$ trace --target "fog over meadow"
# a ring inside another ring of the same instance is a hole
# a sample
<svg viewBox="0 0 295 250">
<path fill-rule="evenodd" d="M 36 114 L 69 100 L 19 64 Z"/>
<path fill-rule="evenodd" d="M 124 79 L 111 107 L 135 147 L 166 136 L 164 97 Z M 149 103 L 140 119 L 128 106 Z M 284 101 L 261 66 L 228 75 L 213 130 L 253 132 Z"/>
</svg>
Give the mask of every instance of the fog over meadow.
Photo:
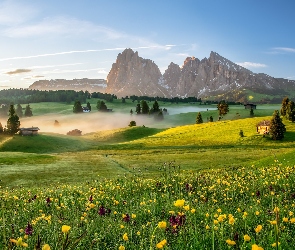
<svg viewBox="0 0 295 250">
<path fill-rule="evenodd" d="M 21 127 L 39 127 L 41 132 L 51 132 L 55 133 L 64 134 L 74 129 L 78 129 L 82 131 L 82 134 L 85 134 L 98 131 L 109 130 L 127 127 L 132 120 L 136 121 L 137 126 L 142 126 L 160 128 L 166 127 L 166 128 L 174 126 L 174 124 L 169 124 L 169 122 L 165 120 L 162 122 L 155 121 L 152 116 L 140 115 L 125 113 L 115 112 L 100 112 L 94 111 L 89 113 L 69 114 L 46 114 L 37 116 L 27 117 L 20 117 Z M 183 113 L 193 112 L 206 111 L 208 108 L 202 108 L 192 106 L 188 107 L 172 108 L 168 109 L 169 116 L 178 114 Z M 59 121 L 58 122 L 59 126 L 55 126 L 55 120 Z M 2 126 L 6 124 L 3 120 L 1 117 L 2 122 Z M 209 108 L 209 110 L 215 110 L 215 108 Z"/>
</svg>

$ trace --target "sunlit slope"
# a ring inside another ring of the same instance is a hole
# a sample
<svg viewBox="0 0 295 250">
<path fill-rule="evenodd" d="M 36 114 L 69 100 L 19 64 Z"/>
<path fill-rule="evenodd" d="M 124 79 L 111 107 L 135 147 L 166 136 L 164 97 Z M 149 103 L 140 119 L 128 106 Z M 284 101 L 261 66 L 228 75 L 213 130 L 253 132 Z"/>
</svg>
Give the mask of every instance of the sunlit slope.
<svg viewBox="0 0 295 250">
<path fill-rule="evenodd" d="M 82 137 L 93 140 L 97 142 L 108 143 L 114 143 L 127 142 L 150 136 L 156 134 L 164 129 L 160 129 L 152 128 L 137 126 L 139 127 L 129 127 L 118 129 L 109 130 L 101 131 L 96 132 L 87 134 Z"/>
<path fill-rule="evenodd" d="M 75 137 L 67 136 L 59 134 L 47 133 L 49 134 L 40 134 L 37 136 L 22 136 L 16 135 L 9 140 L 5 141 L 4 143 L 0 144 L 0 152 L 16 152 L 37 153 L 59 153 L 63 152 L 83 150 L 88 149 L 92 147 L 94 143 L 92 141 L 79 137 Z"/>
<path fill-rule="evenodd" d="M 152 136 L 131 142 L 132 143 L 141 144 L 147 146 L 208 146 L 245 145 L 274 146 L 274 141 L 268 138 L 257 134 L 256 129 L 256 125 L 259 121 L 264 120 L 271 119 L 271 117 L 261 117 L 257 118 L 251 118 L 228 121 L 220 121 L 209 123 L 182 126 L 171 128 Z M 289 122 L 286 122 L 287 133 L 284 140 L 276 143 L 280 143 L 281 146 L 289 146 L 293 145 L 293 140 L 295 140 L 295 125 Z M 243 129 L 244 137 L 240 137 L 239 132 Z"/>
</svg>

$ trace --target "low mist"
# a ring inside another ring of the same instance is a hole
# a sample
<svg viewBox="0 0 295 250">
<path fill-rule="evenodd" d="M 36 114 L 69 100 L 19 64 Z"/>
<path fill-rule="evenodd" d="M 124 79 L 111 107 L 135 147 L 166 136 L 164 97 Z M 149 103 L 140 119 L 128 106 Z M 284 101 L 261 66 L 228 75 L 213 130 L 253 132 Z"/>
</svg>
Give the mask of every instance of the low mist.
<svg viewBox="0 0 295 250">
<path fill-rule="evenodd" d="M 59 114 L 48 114 L 37 116 L 28 117 L 24 117 L 20 118 L 21 127 L 38 127 L 41 133 L 44 132 L 50 132 L 62 134 L 68 134 L 66 133 L 72 130 L 77 129 L 82 130 L 82 134 L 85 134 L 98 131 L 109 130 L 127 127 L 132 120 L 136 121 L 137 126 L 143 126 L 158 128 L 163 128 L 163 122 L 162 124 L 154 120 L 153 116 L 137 115 L 135 114 L 131 115 L 128 113 L 111 112 L 107 113 L 94 111 L 89 113 L 69 114 L 65 115 Z M 182 113 L 194 112 L 207 111 L 207 108 L 193 107 L 182 107 L 178 108 L 169 108 L 168 111 L 169 115 L 176 115 Z M 7 121 L 8 117 L 1 117 L 0 121 L 3 127 L 5 126 Z M 165 128 L 174 126 L 174 124 L 168 124 L 164 117 Z M 216 108 L 208 108 L 208 110 L 216 110 Z M 58 121 L 58 125 L 56 125 L 55 121 Z"/>
<path fill-rule="evenodd" d="M 110 130 L 114 129 L 127 127 L 132 120 L 136 121 L 137 126 L 151 126 L 155 123 L 152 117 L 136 115 L 125 114 L 112 112 L 108 113 L 98 112 L 88 113 L 72 114 L 68 115 L 52 114 L 33 117 L 20 118 L 21 126 L 19 127 L 39 127 L 40 132 L 52 132 L 56 133 L 65 134 L 71 130 L 78 129 L 82 131 L 82 134 L 99 131 L 106 130 Z M 59 125 L 55 125 L 55 120 L 57 120 Z"/>
</svg>

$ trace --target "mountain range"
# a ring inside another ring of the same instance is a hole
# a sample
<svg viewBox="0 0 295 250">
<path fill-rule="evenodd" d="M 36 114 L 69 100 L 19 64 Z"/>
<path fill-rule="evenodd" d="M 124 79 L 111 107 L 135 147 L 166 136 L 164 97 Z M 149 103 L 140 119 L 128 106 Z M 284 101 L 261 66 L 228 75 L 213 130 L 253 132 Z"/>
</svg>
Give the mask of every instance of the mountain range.
<svg viewBox="0 0 295 250">
<path fill-rule="evenodd" d="M 114 94 L 120 97 L 135 95 L 140 96 L 182 97 L 188 97 L 193 96 L 204 99 L 222 99 L 245 102 L 249 100 L 248 96 L 255 95 L 272 98 L 276 97 L 280 99 L 295 90 L 295 81 L 281 78 L 275 78 L 262 73 L 255 73 L 221 56 L 215 52 L 211 52 L 209 57 L 201 60 L 194 57 L 187 57 L 182 66 L 176 64 L 171 62 L 163 75 L 158 67 L 152 60 L 143 58 L 131 49 L 125 49 L 123 52 L 118 54 L 116 61 L 112 66 L 105 83 L 102 79 L 97 80 L 91 79 L 95 82 L 100 81 L 101 92 L 105 92 Z M 41 86 L 45 87 L 45 80 L 36 82 L 29 87 L 37 89 Z M 59 80 L 51 80 L 52 84 L 57 81 L 55 85 L 61 88 L 62 82 Z M 85 86 L 89 92 L 97 91 L 89 86 Z M 79 79 L 81 85 L 85 81 L 85 85 L 88 79 Z M 50 80 L 46 82 L 48 88 Z"/>
</svg>

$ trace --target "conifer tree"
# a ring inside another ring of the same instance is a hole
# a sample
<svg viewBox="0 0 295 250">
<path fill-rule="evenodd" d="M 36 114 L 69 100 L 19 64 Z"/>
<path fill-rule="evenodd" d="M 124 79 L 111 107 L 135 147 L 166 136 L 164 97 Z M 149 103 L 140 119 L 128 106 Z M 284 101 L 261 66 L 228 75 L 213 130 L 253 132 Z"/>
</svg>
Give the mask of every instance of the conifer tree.
<svg viewBox="0 0 295 250">
<path fill-rule="evenodd" d="M 87 107 L 91 112 L 91 106 L 89 102 L 87 102 Z"/>
<path fill-rule="evenodd" d="M 75 101 L 73 109 L 74 114 L 75 113 L 82 113 L 83 111 L 82 105 L 81 105 L 80 101 Z"/>
<path fill-rule="evenodd" d="M 214 117 L 210 116 L 209 121 L 212 122 L 213 122 L 213 118 Z"/>
<path fill-rule="evenodd" d="M 2 125 L 0 121 L 0 134 L 4 132 L 3 126 Z"/>
<path fill-rule="evenodd" d="M 98 101 L 97 103 L 97 107 L 98 111 L 102 111 L 103 112 L 107 111 L 107 107 L 104 101 Z"/>
<path fill-rule="evenodd" d="M 136 107 L 136 112 L 137 114 L 141 114 L 141 107 L 139 103 L 138 103 Z"/>
<path fill-rule="evenodd" d="M 10 105 L 9 112 L 9 117 L 7 121 L 7 132 L 12 135 L 18 132 L 19 131 L 20 123 L 19 118 L 16 113 L 14 107 L 14 105 Z"/>
<path fill-rule="evenodd" d="M 19 117 L 22 117 L 23 115 L 22 106 L 19 104 L 17 104 L 16 113 Z"/>
<path fill-rule="evenodd" d="M 289 102 L 289 98 L 287 97 L 286 97 L 282 100 L 282 104 L 280 112 L 282 116 L 286 116 L 287 108 Z"/>
<path fill-rule="evenodd" d="M 229 108 L 227 103 L 223 100 L 219 102 L 217 106 L 219 112 L 219 116 L 221 116 L 227 114 L 229 112 Z"/>
<path fill-rule="evenodd" d="M 33 116 L 33 114 L 29 104 L 26 106 L 26 107 L 24 115 L 27 117 L 29 117 Z"/>
<path fill-rule="evenodd" d="M 146 101 L 144 99 L 141 103 L 142 109 L 142 114 L 149 114 L 149 107 Z"/>
<path fill-rule="evenodd" d="M 283 123 L 281 117 L 280 119 L 279 111 L 277 110 L 275 110 L 273 114 L 273 116 L 270 123 L 270 127 L 269 131 L 270 137 L 274 140 L 280 140 L 284 138 L 284 134 L 286 131 L 285 126 Z"/>
<path fill-rule="evenodd" d="M 203 120 L 200 112 L 199 111 L 196 119 L 196 124 L 199 124 L 203 123 Z"/>
<path fill-rule="evenodd" d="M 289 101 L 286 108 L 285 116 L 288 120 L 293 122 L 294 120 L 295 107 L 295 103 L 293 101 Z"/>
<path fill-rule="evenodd" d="M 250 116 L 253 117 L 254 116 L 254 112 L 252 107 L 250 110 Z"/>
</svg>

